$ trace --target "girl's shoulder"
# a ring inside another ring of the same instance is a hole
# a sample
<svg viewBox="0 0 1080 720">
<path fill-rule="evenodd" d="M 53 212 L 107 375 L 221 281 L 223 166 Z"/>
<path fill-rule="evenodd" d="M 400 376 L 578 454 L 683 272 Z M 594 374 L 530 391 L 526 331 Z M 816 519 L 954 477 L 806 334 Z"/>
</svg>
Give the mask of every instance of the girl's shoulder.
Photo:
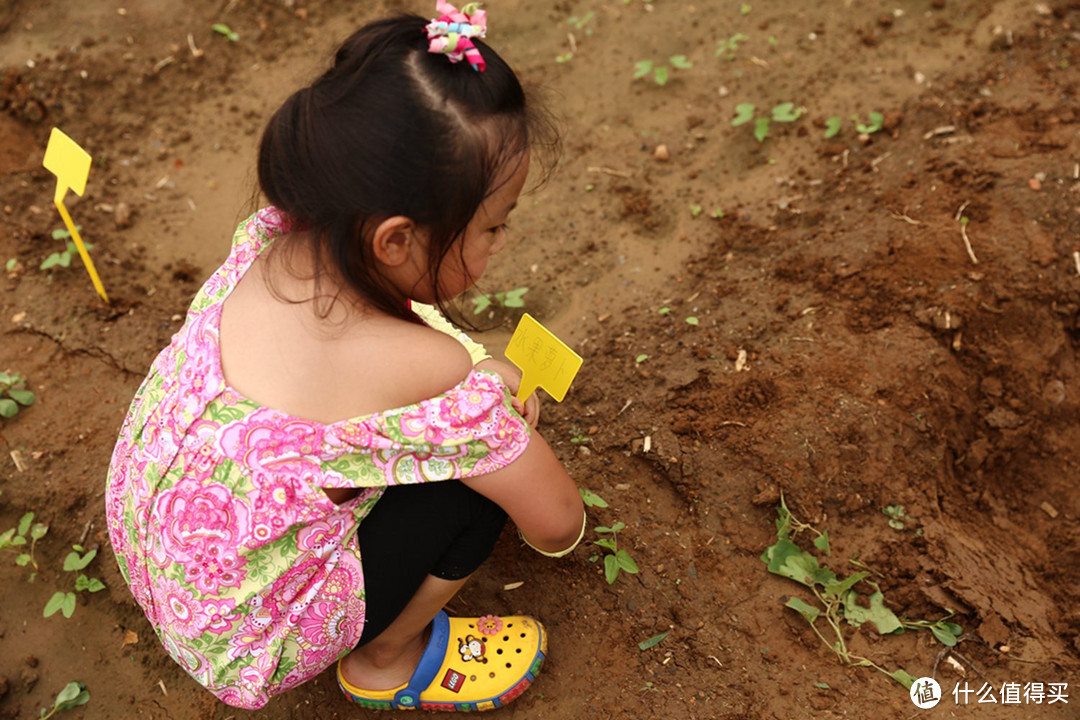
<svg viewBox="0 0 1080 720">
<path fill-rule="evenodd" d="M 472 360 L 464 345 L 446 333 L 428 326 L 405 322 L 399 322 L 392 336 L 384 336 L 377 344 L 379 348 L 374 358 L 369 350 L 368 358 L 383 377 L 397 378 L 391 381 L 400 393 L 400 399 L 394 406 L 410 405 L 442 394 L 455 387 L 467 378 L 472 368 Z"/>
</svg>

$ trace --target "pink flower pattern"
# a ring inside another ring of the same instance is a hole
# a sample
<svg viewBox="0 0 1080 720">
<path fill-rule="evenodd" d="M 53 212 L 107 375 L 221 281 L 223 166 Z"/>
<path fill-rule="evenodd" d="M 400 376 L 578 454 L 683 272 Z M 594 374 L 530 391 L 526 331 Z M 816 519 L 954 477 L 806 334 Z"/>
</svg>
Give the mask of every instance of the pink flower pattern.
<svg viewBox="0 0 1080 720">
<path fill-rule="evenodd" d="M 185 323 L 158 356 L 133 401 L 113 453 L 105 499 L 109 533 L 120 569 L 167 652 L 197 680 L 230 706 L 261 708 L 271 697 L 312 678 L 357 644 L 365 623 L 364 581 L 355 530 L 388 485 L 466 478 L 492 472 L 514 461 L 528 445 L 528 427 L 511 408 L 507 391 L 497 374 L 474 370 L 455 389 L 408 407 L 330 425 L 302 420 L 251 402 L 226 384 L 221 368 L 218 338 L 222 302 L 264 248 L 293 224 L 275 208 L 266 208 L 238 227 L 228 259 L 205 283 L 191 305 Z M 323 487 L 361 488 L 358 498 L 339 506 L 327 499 Z"/>
</svg>

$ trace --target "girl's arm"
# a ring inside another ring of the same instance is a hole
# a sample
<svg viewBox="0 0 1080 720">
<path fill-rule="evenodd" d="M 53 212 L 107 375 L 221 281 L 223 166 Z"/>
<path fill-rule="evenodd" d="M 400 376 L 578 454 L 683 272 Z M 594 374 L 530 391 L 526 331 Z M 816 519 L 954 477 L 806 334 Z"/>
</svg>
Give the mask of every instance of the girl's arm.
<svg viewBox="0 0 1080 720">
<path fill-rule="evenodd" d="M 488 357 L 475 364 L 475 368 L 493 371 L 500 375 L 512 395 L 512 404 L 514 408 L 532 428 L 536 429 L 540 414 L 540 404 L 538 394 L 534 392 L 523 403 L 515 396 L 519 388 L 522 375 L 520 371 L 511 364 Z"/>
<path fill-rule="evenodd" d="M 577 488 L 547 443 L 537 432 L 533 432 L 526 451 L 509 465 L 497 471 L 477 477 L 461 480 L 468 486 L 493 501 L 506 511 L 528 543 L 544 553 L 556 553 L 573 547 L 582 535 L 584 507 Z"/>
</svg>

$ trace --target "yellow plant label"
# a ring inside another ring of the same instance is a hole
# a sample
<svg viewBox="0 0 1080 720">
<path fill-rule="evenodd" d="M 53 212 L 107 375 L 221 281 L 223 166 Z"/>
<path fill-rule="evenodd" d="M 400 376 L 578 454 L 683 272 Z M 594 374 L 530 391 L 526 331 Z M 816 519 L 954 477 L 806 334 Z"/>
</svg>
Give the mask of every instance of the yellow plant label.
<svg viewBox="0 0 1080 720">
<path fill-rule="evenodd" d="M 73 140 L 55 126 L 51 132 L 42 165 L 57 177 L 57 184 L 54 196 L 54 202 L 90 277 L 93 285 L 99 296 L 108 304 L 109 300 L 103 285 L 75 224 L 63 202 L 68 188 L 80 196 L 84 194 L 91 164 L 91 156 Z"/>
<path fill-rule="evenodd" d="M 562 401 L 583 362 L 582 358 L 526 312 L 522 317 L 505 351 L 505 356 L 522 371 L 523 376 L 517 396 L 523 402 L 540 386 L 558 402 Z"/>
<path fill-rule="evenodd" d="M 68 188 L 81 197 L 85 190 L 91 164 L 91 156 L 73 140 L 59 129 L 54 127 L 51 132 L 43 162 L 44 167 L 56 175 L 58 182 L 56 199 L 61 201 Z"/>
</svg>

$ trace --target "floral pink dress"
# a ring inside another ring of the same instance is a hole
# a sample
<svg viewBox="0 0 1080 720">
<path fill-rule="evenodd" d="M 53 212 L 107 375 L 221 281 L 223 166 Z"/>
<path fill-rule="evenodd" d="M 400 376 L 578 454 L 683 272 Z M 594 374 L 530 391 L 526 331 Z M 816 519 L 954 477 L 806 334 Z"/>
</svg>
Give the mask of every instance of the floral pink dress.
<svg viewBox="0 0 1080 720">
<path fill-rule="evenodd" d="M 518 457 L 528 444 L 528 427 L 511 406 L 505 386 L 497 374 L 474 369 L 461 383 L 445 393 L 417 404 L 328 425 L 303 420 L 251 402 L 229 387 L 222 374 L 218 340 L 222 303 L 264 246 L 289 228 L 288 218 L 268 207 L 239 226 L 228 259 L 206 282 L 192 303 L 184 324 L 157 358 L 131 404 L 111 460 L 106 497 L 109 534 L 121 571 L 169 655 L 224 702 L 238 707 L 259 708 L 272 696 L 307 681 L 355 646 L 365 625 L 364 578 L 355 531 L 388 486 L 475 477 L 502 468 Z M 358 497 L 340 506 L 330 501 L 320 488 L 361 488 Z"/>
</svg>

